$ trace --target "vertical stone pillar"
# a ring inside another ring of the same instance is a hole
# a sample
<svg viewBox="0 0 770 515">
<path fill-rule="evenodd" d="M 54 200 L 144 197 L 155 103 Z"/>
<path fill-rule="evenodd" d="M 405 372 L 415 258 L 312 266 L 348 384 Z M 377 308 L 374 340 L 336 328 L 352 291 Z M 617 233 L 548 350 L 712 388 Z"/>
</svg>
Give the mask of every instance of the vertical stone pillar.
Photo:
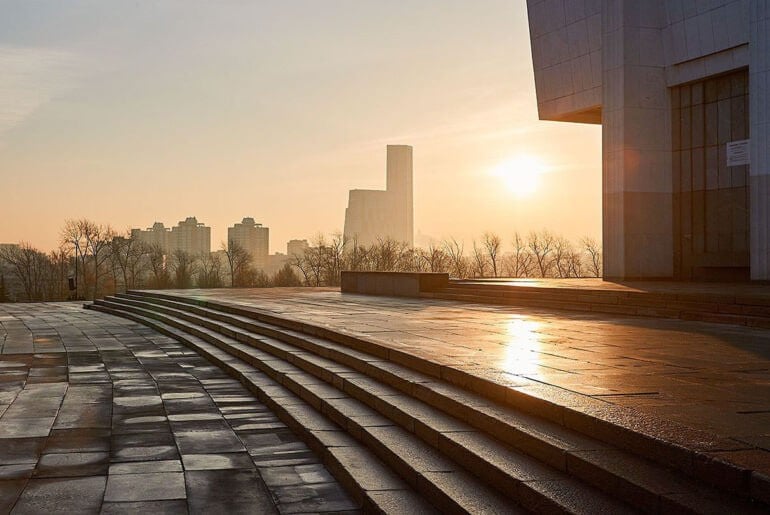
<svg viewBox="0 0 770 515">
<path fill-rule="evenodd" d="M 603 138 L 603 218 L 604 278 L 664 278 L 673 276 L 673 240 L 670 96 L 666 85 L 662 33 L 666 20 L 663 0 L 603 0 L 602 8 Z"/>
<path fill-rule="evenodd" d="M 750 127 L 750 164 L 749 168 L 750 188 L 750 249 L 751 279 L 756 280 L 770 280 L 770 101 L 768 97 L 770 93 L 770 3 L 765 0 L 751 0 L 749 48 L 750 56 L 749 77 Z"/>
</svg>

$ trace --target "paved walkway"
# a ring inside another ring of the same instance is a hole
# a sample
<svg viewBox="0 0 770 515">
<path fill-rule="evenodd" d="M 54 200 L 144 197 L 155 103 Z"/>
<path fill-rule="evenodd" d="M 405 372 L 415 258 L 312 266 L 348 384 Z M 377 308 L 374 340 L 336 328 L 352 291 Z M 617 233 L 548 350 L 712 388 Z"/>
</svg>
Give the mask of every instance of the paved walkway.
<svg viewBox="0 0 770 515">
<path fill-rule="evenodd" d="M 0 513 L 288 513 L 355 510 L 355 506 L 313 453 L 264 406 L 237 382 L 184 346 L 137 323 L 84 309 L 78 303 L 0 305 Z"/>
<path fill-rule="evenodd" d="M 678 320 L 627 317 L 421 299 L 393 298 L 345 294 L 333 289 L 297 289 L 184 290 L 174 293 L 251 306 L 280 315 L 363 335 L 367 338 L 537 395 L 543 384 L 565 390 L 565 402 L 579 402 L 590 397 L 730 437 L 770 451 L 770 330 Z M 770 470 L 770 452 L 764 467 Z"/>
</svg>

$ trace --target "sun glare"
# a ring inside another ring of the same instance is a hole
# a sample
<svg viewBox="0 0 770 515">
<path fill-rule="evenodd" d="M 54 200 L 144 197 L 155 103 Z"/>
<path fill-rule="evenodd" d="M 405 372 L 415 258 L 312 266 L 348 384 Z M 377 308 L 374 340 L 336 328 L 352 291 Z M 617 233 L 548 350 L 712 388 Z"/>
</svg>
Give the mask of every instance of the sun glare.
<svg viewBox="0 0 770 515">
<path fill-rule="evenodd" d="M 540 159 L 534 156 L 521 154 L 510 158 L 494 167 L 491 171 L 491 175 L 497 178 L 510 191 L 519 196 L 528 196 L 537 191 L 541 175 L 547 171 L 545 163 Z"/>
</svg>

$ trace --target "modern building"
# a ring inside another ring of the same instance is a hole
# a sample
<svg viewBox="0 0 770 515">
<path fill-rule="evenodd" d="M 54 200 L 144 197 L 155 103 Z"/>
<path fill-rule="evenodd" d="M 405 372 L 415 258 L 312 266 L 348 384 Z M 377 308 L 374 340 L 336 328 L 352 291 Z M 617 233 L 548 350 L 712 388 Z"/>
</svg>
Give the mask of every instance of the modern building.
<svg viewBox="0 0 770 515">
<path fill-rule="evenodd" d="M 177 226 L 173 227 L 169 235 L 169 253 L 172 254 L 177 250 L 184 251 L 191 255 L 196 256 L 204 254 L 209 254 L 211 250 L 211 228 L 199 223 L 195 217 L 188 217 L 184 221 L 180 221 Z"/>
<path fill-rule="evenodd" d="M 294 256 L 304 256 L 305 252 L 309 248 L 309 244 L 307 240 L 303 239 L 303 240 L 294 239 L 287 242 L 287 251 L 286 255 L 290 258 Z"/>
<path fill-rule="evenodd" d="M 688 280 L 770 279 L 770 104 L 770 2 L 763 0 L 584 0 L 527 0 L 539 117 L 544 120 L 602 124 L 604 278 L 672 278 Z"/>
<path fill-rule="evenodd" d="M 249 253 L 252 257 L 252 263 L 256 268 L 264 270 L 267 266 L 269 253 L 269 228 L 265 227 L 255 222 L 253 218 L 248 217 L 243 219 L 241 223 L 237 223 L 232 227 L 228 227 L 228 243 L 233 242 L 237 243 Z"/>
<path fill-rule="evenodd" d="M 171 234 L 170 229 L 165 228 L 163 223 L 159 222 L 155 222 L 152 227 L 145 230 L 137 229 L 131 229 L 131 238 L 137 240 L 152 246 L 157 245 L 161 247 L 167 254 L 169 250 L 170 236 Z"/>
<path fill-rule="evenodd" d="M 387 238 L 413 245 L 413 150 L 411 146 L 401 145 L 387 145 L 387 176 L 386 190 L 349 190 L 349 201 L 345 216 L 344 237 L 349 241 L 354 241 L 362 245 L 369 245 L 381 238 Z"/>
</svg>

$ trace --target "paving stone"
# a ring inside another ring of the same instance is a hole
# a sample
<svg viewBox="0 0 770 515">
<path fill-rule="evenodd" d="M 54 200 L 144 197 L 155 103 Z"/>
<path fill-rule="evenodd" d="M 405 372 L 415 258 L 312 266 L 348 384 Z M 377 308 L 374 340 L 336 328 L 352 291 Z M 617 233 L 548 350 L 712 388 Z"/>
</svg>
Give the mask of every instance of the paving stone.
<svg viewBox="0 0 770 515">
<path fill-rule="evenodd" d="M 183 470 L 180 460 L 154 460 L 156 461 L 134 462 L 112 463 L 109 467 L 109 475 L 120 474 L 136 474 L 145 473 L 168 472 L 180 472 Z"/>
<path fill-rule="evenodd" d="M 28 482 L 12 511 L 13 515 L 49 513 L 95 513 L 100 509 L 105 490 L 106 476 L 91 476 L 79 478 L 33 479 Z"/>
<path fill-rule="evenodd" d="M 20 464 L 0 464 L 0 480 L 31 478 L 37 464 L 33 463 L 22 463 Z"/>
<path fill-rule="evenodd" d="M 73 453 L 53 454 L 46 454 L 42 455 L 34 475 L 36 478 L 55 477 L 94 476 L 107 474 L 109 462 L 109 453 L 105 452 L 71 452 Z"/>
<path fill-rule="evenodd" d="M 155 473 L 120 474 L 108 476 L 107 486 L 104 498 L 104 502 L 139 501 L 186 499 L 186 493 L 183 472 L 159 472 Z"/>
<path fill-rule="evenodd" d="M 0 463 L 4 464 L 27 463 L 36 463 L 46 443 L 46 439 L 41 437 L 39 438 L 10 438 L 0 441 Z M 4 421 L 0 421 L 0 425 L 4 425 Z"/>
<path fill-rule="evenodd" d="M 179 454 L 176 446 L 158 445 L 160 446 L 141 446 L 125 447 L 117 449 L 112 449 L 111 454 L 111 461 L 115 462 L 136 461 L 166 460 L 173 459 L 179 459 Z"/>
<path fill-rule="evenodd" d="M 203 431 L 199 432 L 193 431 L 180 432 L 175 434 L 175 437 L 179 451 L 183 454 L 195 454 L 224 453 L 245 451 L 245 447 L 239 438 L 231 431 Z"/>
<path fill-rule="evenodd" d="M 185 479 L 189 493 L 188 500 L 191 514 L 222 513 L 278 513 L 271 497 L 263 483 L 261 488 L 255 480 L 257 471 L 237 470 L 216 470 L 214 471 L 193 471 L 185 472 Z"/>
<path fill-rule="evenodd" d="M 101 515 L 116 514 L 124 514 L 128 515 L 141 514 L 171 514 L 175 515 L 188 513 L 187 508 L 187 502 L 184 500 L 168 500 L 164 501 L 150 501 L 128 502 L 106 502 L 102 504 Z"/>
<path fill-rule="evenodd" d="M 4 480 L 0 481 L 0 513 L 10 513 L 11 510 L 27 484 L 28 480 L 26 479 L 15 479 L 13 480 Z"/>
<path fill-rule="evenodd" d="M 45 418 L 28 418 L 3 420 L 0 426 L 0 442 L 4 439 L 14 439 L 26 437 L 45 437 L 49 434 L 54 422 L 54 417 L 47 417 Z"/>
<path fill-rule="evenodd" d="M 238 453 L 200 454 L 183 454 L 182 459 L 186 471 L 199 470 L 240 469 L 254 469 L 254 464 L 250 456 L 247 452 L 240 452 Z"/>
<path fill-rule="evenodd" d="M 295 513 L 347 512 L 358 511 L 358 505 L 348 497 L 337 483 L 316 483 L 314 484 L 288 485 L 278 485 L 273 487 L 273 492 L 276 498 L 279 511 L 284 514 Z"/>
</svg>

